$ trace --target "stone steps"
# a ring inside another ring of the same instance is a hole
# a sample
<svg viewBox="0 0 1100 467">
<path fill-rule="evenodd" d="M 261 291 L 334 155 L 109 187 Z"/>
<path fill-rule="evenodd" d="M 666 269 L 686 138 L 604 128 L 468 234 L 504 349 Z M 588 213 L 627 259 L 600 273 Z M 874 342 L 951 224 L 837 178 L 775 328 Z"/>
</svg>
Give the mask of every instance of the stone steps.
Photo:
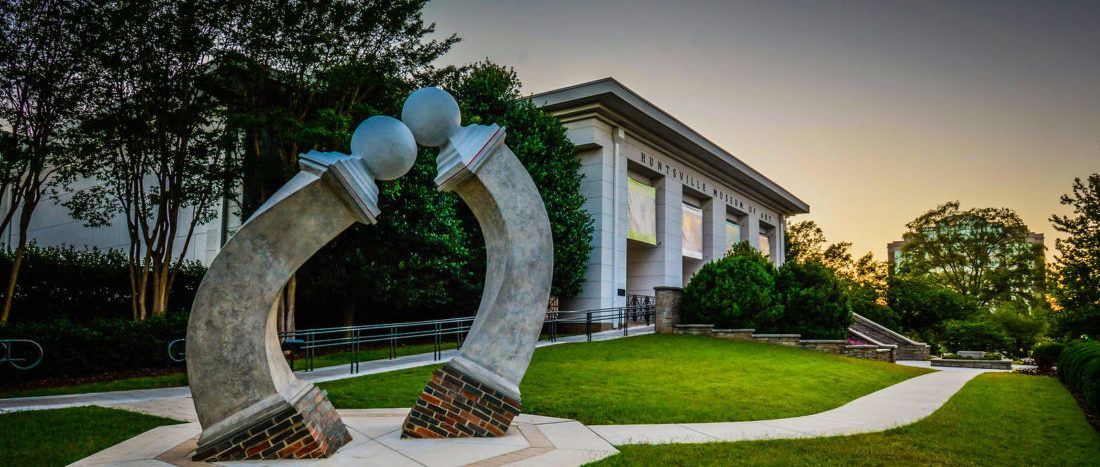
<svg viewBox="0 0 1100 467">
<path fill-rule="evenodd" d="M 927 344 L 914 341 L 860 315 L 853 313 L 853 320 L 849 328 L 850 332 L 861 334 L 872 339 L 878 343 L 897 346 L 897 360 L 927 360 L 931 351 Z"/>
</svg>

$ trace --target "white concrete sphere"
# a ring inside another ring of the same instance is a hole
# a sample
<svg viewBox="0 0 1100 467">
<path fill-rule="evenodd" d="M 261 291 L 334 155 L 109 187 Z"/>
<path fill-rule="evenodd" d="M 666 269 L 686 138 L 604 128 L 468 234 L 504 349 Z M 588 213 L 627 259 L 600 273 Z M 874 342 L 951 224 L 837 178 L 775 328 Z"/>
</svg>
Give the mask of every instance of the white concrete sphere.
<svg viewBox="0 0 1100 467">
<path fill-rule="evenodd" d="M 434 147 L 442 146 L 450 136 L 457 132 L 461 124 L 461 115 L 459 107 L 456 101 L 450 94 L 443 90 L 435 87 L 426 87 L 413 92 L 406 100 L 401 111 L 401 120 L 409 127 L 418 143 L 425 146 Z"/>
<path fill-rule="evenodd" d="M 363 158 L 373 176 L 381 180 L 393 180 L 407 173 L 416 162 L 417 148 L 413 134 L 405 124 L 394 118 L 386 116 L 373 116 L 361 122 L 352 135 L 351 144 L 352 155 Z"/>
</svg>

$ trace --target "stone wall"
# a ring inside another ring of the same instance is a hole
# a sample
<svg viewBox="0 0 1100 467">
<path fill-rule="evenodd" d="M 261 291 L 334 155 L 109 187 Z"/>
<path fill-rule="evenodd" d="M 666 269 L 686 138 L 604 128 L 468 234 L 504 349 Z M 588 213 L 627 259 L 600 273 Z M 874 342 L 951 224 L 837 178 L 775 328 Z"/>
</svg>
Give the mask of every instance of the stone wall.
<svg viewBox="0 0 1100 467">
<path fill-rule="evenodd" d="M 693 335 L 710 336 L 734 340 L 747 340 L 794 347 L 857 358 L 895 363 L 897 347 L 893 346 L 862 345 L 850 344 L 845 340 L 827 340 L 809 339 L 803 340 L 799 334 L 755 334 L 753 329 L 714 329 L 713 325 L 695 324 L 677 324 L 672 326 L 672 333 L 680 335 Z"/>
<path fill-rule="evenodd" d="M 754 329 L 712 329 L 712 335 L 716 337 L 734 340 L 753 340 Z"/>
<path fill-rule="evenodd" d="M 1012 360 L 988 360 L 954 359 L 944 359 L 936 358 L 931 360 L 931 366 L 936 367 L 946 367 L 969 368 L 985 369 L 1004 370 L 1012 370 Z"/>
</svg>

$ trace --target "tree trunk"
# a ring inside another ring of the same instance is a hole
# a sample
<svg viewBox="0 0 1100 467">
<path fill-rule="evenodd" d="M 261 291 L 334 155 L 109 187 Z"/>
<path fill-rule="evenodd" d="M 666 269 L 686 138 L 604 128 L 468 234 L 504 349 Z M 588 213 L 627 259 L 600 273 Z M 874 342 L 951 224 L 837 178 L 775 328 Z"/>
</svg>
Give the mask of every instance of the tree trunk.
<svg viewBox="0 0 1100 467">
<path fill-rule="evenodd" d="M 14 260 L 10 269 L 9 279 L 7 285 L 3 308 L 0 314 L 0 326 L 6 325 L 8 322 L 13 301 L 13 297 L 18 275 L 24 255 L 26 245 L 25 236 L 21 236 L 16 252 Z"/>
</svg>

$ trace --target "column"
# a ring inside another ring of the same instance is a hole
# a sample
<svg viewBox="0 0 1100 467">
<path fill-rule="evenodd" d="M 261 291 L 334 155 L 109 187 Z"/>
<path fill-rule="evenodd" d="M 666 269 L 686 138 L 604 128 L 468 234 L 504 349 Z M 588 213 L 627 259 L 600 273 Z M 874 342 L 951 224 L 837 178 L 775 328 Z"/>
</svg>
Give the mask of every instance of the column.
<svg viewBox="0 0 1100 467">
<path fill-rule="evenodd" d="M 666 177 L 660 180 L 656 186 L 658 258 L 660 262 L 659 277 L 655 286 L 682 287 L 683 277 L 682 222 L 682 186 L 679 181 Z"/>
<path fill-rule="evenodd" d="M 704 206 L 703 223 L 703 261 L 708 262 L 722 258 L 725 254 L 728 240 L 726 237 L 726 207 L 725 203 L 717 199 L 712 199 Z"/>
<path fill-rule="evenodd" d="M 744 217 L 745 221 L 742 227 L 747 236 L 746 240 L 748 241 L 749 245 L 758 250 L 760 250 L 760 221 L 754 214 L 749 214 Z"/>
</svg>

